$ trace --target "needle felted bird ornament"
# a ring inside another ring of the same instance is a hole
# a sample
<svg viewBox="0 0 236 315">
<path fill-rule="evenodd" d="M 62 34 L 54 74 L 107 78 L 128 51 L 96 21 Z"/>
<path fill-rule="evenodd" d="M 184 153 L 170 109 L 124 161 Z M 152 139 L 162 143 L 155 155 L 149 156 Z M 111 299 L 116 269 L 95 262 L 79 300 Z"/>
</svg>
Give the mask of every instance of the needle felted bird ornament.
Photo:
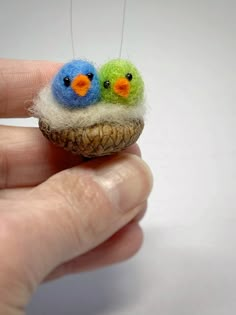
<svg viewBox="0 0 236 315">
<path fill-rule="evenodd" d="M 98 76 L 96 70 L 92 64 L 86 61 L 82 60 L 74 60 L 64 65 L 54 78 L 52 84 L 52 91 L 53 95 L 58 102 L 66 107 L 71 108 L 81 108 L 86 107 L 99 101 L 100 97 L 100 89 Z"/>
<path fill-rule="evenodd" d="M 50 85 L 42 89 L 35 101 L 31 111 L 33 115 L 39 118 L 39 126 L 44 136 L 56 145 L 62 147 L 66 150 L 88 157 L 102 156 L 112 154 L 119 151 L 136 142 L 143 128 L 143 117 L 145 109 L 143 99 L 144 85 L 141 77 L 138 71 L 130 62 L 119 59 L 109 62 L 100 68 L 100 72 L 97 72 L 94 66 L 86 61 L 80 60 L 75 60 L 64 65 L 55 76 Z"/>
<path fill-rule="evenodd" d="M 134 106 L 138 106 L 143 100 L 144 88 L 144 84 L 141 76 L 136 67 L 130 62 L 126 60 L 119 59 L 115 59 L 110 61 L 101 67 L 100 72 L 101 91 L 102 95 L 102 100 L 107 103 L 118 104 L 126 105 L 127 107 Z"/>
<path fill-rule="evenodd" d="M 129 146 L 137 141 L 143 129 L 144 125 L 143 117 L 145 113 L 144 98 L 144 82 L 138 70 L 130 61 L 121 59 L 116 59 L 108 62 L 101 67 L 99 73 L 101 88 L 101 101 L 99 106 L 107 112 L 106 119 L 104 123 L 107 127 L 112 129 L 112 133 L 109 140 L 113 144 L 112 148 L 113 152 L 119 151 Z M 117 141 L 116 135 L 119 135 L 119 141 Z"/>
</svg>

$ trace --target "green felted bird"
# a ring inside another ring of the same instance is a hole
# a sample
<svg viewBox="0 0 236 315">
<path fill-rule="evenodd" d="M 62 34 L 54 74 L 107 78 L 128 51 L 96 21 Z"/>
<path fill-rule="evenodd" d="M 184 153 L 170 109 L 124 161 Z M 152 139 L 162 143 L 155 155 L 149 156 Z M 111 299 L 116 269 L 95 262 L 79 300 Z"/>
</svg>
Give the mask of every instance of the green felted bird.
<svg viewBox="0 0 236 315">
<path fill-rule="evenodd" d="M 137 69 L 130 61 L 121 59 L 116 59 L 108 62 L 101 67 L 99 72 L 101 88 L 101 101 L 106 103 L 117 104 L 121 104 L 129 106 L 134 106 L 139 104 L 143 101 L 144 93 L 144 85 L 142 77 Z"/>
</svg>

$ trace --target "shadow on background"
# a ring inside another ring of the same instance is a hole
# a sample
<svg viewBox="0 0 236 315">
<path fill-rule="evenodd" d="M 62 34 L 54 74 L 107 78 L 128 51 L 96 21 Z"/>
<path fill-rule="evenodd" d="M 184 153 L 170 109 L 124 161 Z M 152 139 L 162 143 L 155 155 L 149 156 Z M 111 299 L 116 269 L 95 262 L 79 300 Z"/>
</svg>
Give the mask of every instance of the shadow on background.
<svg viewBox="0 0 236 315">
<path fill-rule="evenodd" d="M 136 300 L 140 298 L 140 285 L 138 270 L 136 270 L 136 260 L 132 259 L 131 261 L 111 267 L 88 273 L 66 277 L 48 284 L 42 285 L 33 298 L 30 305 L 29 305 L 27 314 L 38 315 L 66 314 L 71 315 L 79 314 L 88 315 L 109 314 L 116 309 L 121 310 L 127 308 L 127 305 L 135 303 Z"/>
<path fill-rule="evenodd" d="M 236 258 L 232 253 L 236 244 L 232 237 L 234 229 L 234 222 L 230 223 L 227 219 L 213 223 L 203 219 L 202 222 L 180 226 L 162 226 L 158 228 L 150 228 L 146 230 L 146 240 L 143 248 L 140 253 L 128 262 L 98 271 L 65 278 L 56 282 L 42 286 L 35 295 L 28 309 L 28 315 L 66 314 L 71 315 L 77 314 L 88 315 L 113 314 L 118 315 L 130 313 L 140 315 L 146 314 L 155 315 L 187 315 L 232 314 L 236 306 L 235 296 L 236 282 L 235 268 Z"/>
</svg>

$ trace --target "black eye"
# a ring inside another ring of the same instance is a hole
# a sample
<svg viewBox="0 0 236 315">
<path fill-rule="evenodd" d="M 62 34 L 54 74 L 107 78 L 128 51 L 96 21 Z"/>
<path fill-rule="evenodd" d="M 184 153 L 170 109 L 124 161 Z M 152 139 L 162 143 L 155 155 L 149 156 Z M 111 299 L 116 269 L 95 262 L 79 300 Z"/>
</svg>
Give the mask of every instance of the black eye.
<svg viewBox="0 0 236 315">
<path fill-rule="evenodd" d="M 87 73 L 87 76 L 91 82 L 93 80 L 94 74 L 92 73 Z"/>
<path fill-rule="evenodd" d="M 133 77 L 131 73 L 127 73 L 126 76 L 126 78 L 130 81 L 131 81 Z"/>
<path fill-rule="evenodd" d="M 105 81 L 103 85 L 104 87 L 104 88 L 108 89 L 110 86 L 110 81 L 108 80 L 106 81 Z"/>
<path fill-rule="evenodd" d="M 68 76 L 63 79 L 64 83 L 65 86 L 68 87 L 69 87 L 71 82 L 69 77 Z"/>
</svg>

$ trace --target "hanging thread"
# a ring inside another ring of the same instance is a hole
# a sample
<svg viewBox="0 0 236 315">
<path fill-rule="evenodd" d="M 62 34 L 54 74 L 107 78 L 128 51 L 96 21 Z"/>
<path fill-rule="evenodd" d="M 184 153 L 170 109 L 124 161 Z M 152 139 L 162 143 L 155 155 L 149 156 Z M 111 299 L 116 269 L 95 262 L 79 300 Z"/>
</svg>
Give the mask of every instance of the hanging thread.
<svg viewBox="0 0 236 315">
<path fill-rule="evenodd" d="M 70 0 L 70 35 L 71 39 L 72 51 L 73 59 L 75 59 L 75 52 L 74 41 L 73 26 L 73 0 Z"/>
<path fill-rule="evenodd" d="M 123 13 L 122 17 L 121 34 L 120 46 L 119 53 L 119 58 L 121 58 L 123 47 L 124 36 L 125 24 L 126 14 L 127 0 L 124 0 L 123 3 Z M 73 60 L 75 57 L 75 52 L 74 41 L 73 24 L 73 0 L 70 0 L 70 34 L 71 40 L 72 50 Z"/>
<path fill-rule="evenodd" d="M 124 34 L 125 26 L 126 10 L 127 4 L 127 0 L 124 0 L 123 3 L 123 14 L 122 19 L 121 34 L 120 48 L 119 53 L 119 58 L 121 58 L 123 48 Z"/>
</svg>

